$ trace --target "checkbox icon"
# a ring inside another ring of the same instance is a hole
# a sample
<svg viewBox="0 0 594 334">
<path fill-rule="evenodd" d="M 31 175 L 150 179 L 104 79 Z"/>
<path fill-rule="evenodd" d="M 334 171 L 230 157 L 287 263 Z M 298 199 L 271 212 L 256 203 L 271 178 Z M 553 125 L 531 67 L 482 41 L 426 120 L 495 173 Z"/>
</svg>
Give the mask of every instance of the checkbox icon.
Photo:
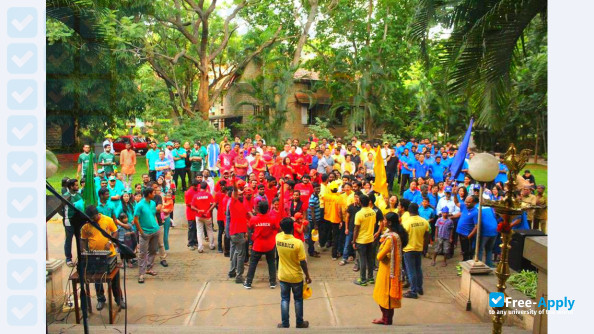
<svg viewBox="0 0 594 334">
<path fill-rule="evenodd" d="M 29 38 L 37 36 L 38 31 L 37 18 L 37 12 L 36 8 L 28 7 L 14 7 L 7 10 L 7 26 L 8 36 L 14 38 Z"/>
<path fill-rule="evenodd" d="M 7 321 L 9 325 L 14 326 L 33 326 L 37 324 L 37 297 L 34 296 L 18 295 L 8 297 L 6 310 L 7 312 Z"/>
<path fill-rule="evenodd" d="M 14 74 L 31 74 L 37 72 L 37 48 L 35 44 L 10 44 L 7 49 L 7 62 L 8 72 Z"/>
<path fill-rule="evenodd" d="M 504 307 L 505 303 L 505 297 L 504 293 L 500 292 L 491 292 L 489 295 L 489 306 L 492 307 Z"/>
<path fill-rule="evenodd" d="M 7 85 L 8 101 L 8 108 L 15 110 L 34 110 L 37 106 L 37 85 L 36 81 L 32 80 L 10 80 Z"/>
<path fill-rule="evenodd" d="M 37 262 L 34 260 L 26 260 L 20 259 L 18 260 L 14 260 L 8 261 L 7 266 L 7 283 L 9 289 L 16 290 L 31 290 L 36 289 L 37 285 Z"/>
<path fill-rule="evenodd" d="M 14 254 L 34 254 L 37 250 L 37 229 L 34 224 L 24 223 L 22 224 L 14 223 L 7 226 L 7 248 L 9 253 Z"/>
<path fill-rule="evenodd" d="M 10 182 L 33 182 L 37 180 L 37 157 L 35 152 L 10 152 L 7 156 L 7 177 Z"/>
<path fill-rule="evenodd" d="M 32 188 L 9 188 L 8 191 L 7 202 L 7 206 L 8 216 L 11 218 L 35 218 L 37 215 L 37 193 L 36 189 Z"/>
<path fill-rule="evenodd" d="M 7 128 L 6 132 L 8 145 L 13 146 L 33 146 L 37 144 L 37 117 L 33 116 L 10 116 L 7 120 Z"/>
</svg>

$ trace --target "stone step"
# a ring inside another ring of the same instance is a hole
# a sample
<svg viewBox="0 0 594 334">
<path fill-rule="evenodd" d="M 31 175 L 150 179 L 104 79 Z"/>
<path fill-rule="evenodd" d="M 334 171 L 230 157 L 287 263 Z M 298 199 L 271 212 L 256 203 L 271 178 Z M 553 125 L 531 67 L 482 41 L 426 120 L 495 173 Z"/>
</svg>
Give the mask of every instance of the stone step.
<svg viewBox="0 0 594 334">
<path fill-rule="evenodd" d="M 440 324 L 387 326 L 363 327 L 313 327 L 306 330 L 308 331 L 330 333 L 409 333 L 414 334 L 419 333 L 452 333 L 461 334 L 466 333 L 470 334 L 485 333 L 490 333 L 493 326 L 489 323 L 482 323 L 480 324 Z M 279 329 L 273 328 L 245 327 L 201 327 L 187 326 L 157 325 L 153 326 L 147 325 L 128 325 L 128 334 L 150 334 L 173 333 L 177 334 L 196 333 L 256 333 L 260 334 L 271 333 L 278 333 Z M 49 327 L 49 333 L 78 334 L 83 332 L 83 325 L 54 324 Z M 124 325 L 107 325 L 105 326 L 89 326 L 89 332 L 95 334 L 101 334 L 124 333 Z M 508 334 L 531 333 L 528 331 L 514 327 L 505 326 L 502 332 Z M 282 330 L 282 333 L 303 333 L 303 329 L 290 328 Z"/>
</svg>

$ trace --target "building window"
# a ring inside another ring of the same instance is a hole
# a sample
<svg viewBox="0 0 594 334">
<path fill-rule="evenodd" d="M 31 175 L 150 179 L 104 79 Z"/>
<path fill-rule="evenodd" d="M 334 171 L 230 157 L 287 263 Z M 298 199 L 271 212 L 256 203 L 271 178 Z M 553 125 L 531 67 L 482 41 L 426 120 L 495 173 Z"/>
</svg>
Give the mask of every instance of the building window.
<svg viewBox="0 0 594 334">
<path fill-rule="evenodd" d="M 324 120 L 329 121 L 329 126 L 339 126 L 343 125 L 344 119 L 344 109 L 340 108 L 331 115 L 330 110 L 331 105 L 323 104 L 316 104 L 313 108 L 309 109 L 308 122 L 307 124 L 311 125 L 315 124 L 316 117 Z"/>
</svg>

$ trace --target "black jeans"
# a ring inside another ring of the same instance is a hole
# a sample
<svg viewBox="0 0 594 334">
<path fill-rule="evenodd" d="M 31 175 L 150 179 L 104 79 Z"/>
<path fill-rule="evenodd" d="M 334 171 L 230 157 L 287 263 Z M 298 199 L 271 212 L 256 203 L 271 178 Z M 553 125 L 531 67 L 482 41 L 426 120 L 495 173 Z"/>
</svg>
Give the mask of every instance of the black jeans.
<svg viewBox="0 0 594 334">
<path fill-rule="evenodd" d="M 389 194 L 390 193 L 394 192 L 393 191 L 394 180 L 397 172 L 389 171 L 386 176 L 387 176 L 387 181 Z"/>
<path fill-rule="evenodd" d="M 373 279 L 373 274 L 375 263 L 375 255 L 373 241 L 372 243 L 362 244 L 357 243 L 357 251 L 359 255 L 360 269 L 360 275 L 361 281 L 365 281 Z"/>
<path fill-rule="evenodd" d="M 407 186 L 410 180 L 411 175 L 409 174 L 402 174 L 401 177 L 400 188 L 400 190 L 401 196 L 407 188 Z"/>
<path fill-rule="evenodd" d="M 118 272 L 114 277 L 111 283 L 112 294 L 114 298 L 116 303 L 119 304 L 122 296 L 120 286 L 120 273 Z M 106 302 L 106 296 L 105 298 L 103 283 L 95 283 L 95 288 L 98 302 Z"/>
<path fill-rule="evenodd" d="M 230 244 L 230 240 L 225 234 L 225 226 L 224 221 L 220 220 L 217 221 L 218 229 L 218 250 L 220 250 L 224 251 L 224 256 L 229 256 Z M 224 239 L 224 243 L 223 242 Z M 224 248 L 223 247 L 224 244 Z"/>
<path fill-rule="evenodd" d="M 463 261 L 465 261 L 469 260 L 473 258 L 472 249 L 472 239 L 468 238 L 468 236 L 465 236 L 460 234 L 459 237 L 461 248 L 462 253 L 463 257 Z"/>
<path fill-rule="evenodd" d="M 194 220 L 188 220 L 188 242 L 187 247 L 194 246 L 198 246 L 197 231 L 196 221 Z"/>
<path fill-rule="evenodd" d="M 247 284 L 251 284 L 253 280 L 256 270 L 256 268 L 263 254 L 266 258 L 269 274 L 269 281 L 271 285 L 276 285 L 276 276 L 275 253 L 275 248 L 267 252 L 257 252 L 252 249 L 250 260 L 250 263 L 247 275 L 246 282 Z"/>
<path fill-rule="evenodd" d="M 185 191 L 187 189 L 186 186 L 186 169 L 184 168 L 176 168 L 174 171 L 174 181 L 177 187 L 178 186 L 179 188 L 180 183 L 178 183 L 178 179 L 180 176 L 182 181 L 181 185 L 182 185 L 181 189 Z"/>
<path fill-rule="evenodd" d="M 320 247 L 324 247 L 331 242 L 332 225 L 330 222 L 326 220 L 322 220 L 319 225 L 319 243 Z"/>
<path fill-rule="evenodd" d="M 66 226 L 64 225 L 66 237 L 65 236 L 64 251 L 66 259 L 67 260 L 72 260 L 72 244 L 74 233 L 74 228 L 71 226 Z"/>
<path fill-rule="evenodd" d="M 345 229 L 343 224 L 342 228 L 340 228 L 341 223 L 332 223 L 332 238 L 333 242 L 332 249 L 332 257 L 334 258 L 338 258 L 339 256 L 338 252 L 343 250 L 344 248 L 343 244 L 344 242 L 344 233 Z"/>
</svg>

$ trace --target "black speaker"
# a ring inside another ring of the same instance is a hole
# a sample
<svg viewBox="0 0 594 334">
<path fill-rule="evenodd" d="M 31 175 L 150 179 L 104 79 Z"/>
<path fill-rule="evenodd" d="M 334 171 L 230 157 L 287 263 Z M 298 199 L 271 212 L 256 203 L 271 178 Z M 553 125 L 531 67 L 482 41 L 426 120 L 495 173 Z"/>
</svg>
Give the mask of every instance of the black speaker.
<svg viewBox="0 0 594 334">
<path fill-rule="evenodd" d="M 518 272 L 525 270 L 536 271 L 536 269 L 528 260 L 523 257 L 523 252 L 525 240 L 526 237 L 535 236 L 546 236 L 546 234 L 539 230 L 531 229 L 519 229 L 513 231 L 512 237 L 510 243 L 511 248 L 509 254 L 509 264 L 510 268 Z"/>
</svg>

